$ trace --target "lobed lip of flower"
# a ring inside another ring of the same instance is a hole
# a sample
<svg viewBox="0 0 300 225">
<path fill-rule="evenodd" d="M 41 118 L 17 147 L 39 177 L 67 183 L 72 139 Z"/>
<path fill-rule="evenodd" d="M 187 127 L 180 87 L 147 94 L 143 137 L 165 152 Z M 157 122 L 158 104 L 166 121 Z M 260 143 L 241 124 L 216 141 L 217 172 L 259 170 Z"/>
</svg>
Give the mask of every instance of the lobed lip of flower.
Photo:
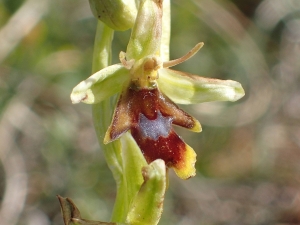
<svg viewBox="0 0 300 225">
<path fill-rule="evenodd" d="M 173 167 L 178 176 L 185 179 L 195 175 L 196 152 L 184 142 L 173 130 L 172 123 L 196 132 L 201 132 L 201 125 L 196 119 L 177 107 L 175 103 L 184 104 L 192 104 L 210 101 L 236 101 L 244 95 L 244 90 L 238 82 L 229 80 L 225 81 L 201 77 L 182 72 L 169 69 L 171 67 L 187 60 L 199 51 L 203 43 L 197 44 L 192 50 L 182 57 L 174 60 L 163 62 L 159 55 L 160 49 L 165 43 L 161 43 L 162 21 L 162 0 L 141 0 L 138 12 L 126 53 L 120 52 L 120 59 L 121 63 L 110 66 L 97 72 L 74 88 L 71 94 L 72 103 L 82 102 L 92 104 L 100 102 L 117 93 L 121 92 L 114 114 L 112 122 L 104 138 L 104 143 L 108 143 L 118 138 L 124 133 L 130 130 L 131 134 L 141 149 L 148 163 L 160 158 L 164 160 L 167 166 Z M 162 57 L 167 58 L 164 54 Z"/>
<path fill-rule="evenodd" d="M 164 159 L 167 166 L 173 167 L 176 173 L 180 178 L 185 179 L 195 175 L 196 152 L 180 138 L 171 127 L 172 123 L 182 126 L 196 132 L 201 132 L 201 126 L 198 121 L 178 108 L 173 102 L 183 104 L 191 104 L 209 101 L 236 101 L 244 95 L 244 91 L 241 85 L 236 81 L 205 78 L 178 71 L 172 70 L 168 68 L 184 61 L 193 56 L 204 44 L 199 42 L 191 51 L 181 58 L 167 62 L 161 62 L 160 58 L 154 55 L 148 56 L 136 61 L 132 60 L 126 61 L 126 54 L 121 52 L 120 57 L 121 63 L 110 66 L 97 72 L 74 88 L 71 97 L 73 103 L 77 103 L 82 102 L 92 104 L 97 103 L 121 91 L 121 93 L 113 118 L 112 123 L 107 132 L 103 142 L 108 143 L 118 138 L 125 132 L 130 130 L 132 135 L 141 149 L 148 163 L 160 158 Z M 153 126 L 159 130 L 157 134 L 153 133 Z M 180 116 L 183 122 L 175 122 Z M 191 121 L 189 125 L 184 125 L 186 121 Z M 152 110 L 152 114 L 147 114 L 148 110 Z M 154 97 L 146 97 L 150 95 Z"/>
<path fill-rule="evenodd" d="M 153 86 L 150 88 L 137 88 L 136 84 L 132 84 L 123 90 L 121 94 L 115 110 L 112 122 L 105 135 L 104 142 L 106 144 L 117 139 L 126 132 L 130 131 L 132 136 L 141 150 L 147 162 L 150 163 L 158 159 L 163 159 L 168 167 L 172 167 L 180 178 L 185 179 L 195 175 L 195 170 L 196 154 L 191 147 L 186 144 L 175 132 L 172 127 L 172 124 L 183 127 L 195 132 L 200 132 L 201 128 L 200 123 L 194 118 L 182 110 L 159 91 L 157 87 Z"/>
</svg>

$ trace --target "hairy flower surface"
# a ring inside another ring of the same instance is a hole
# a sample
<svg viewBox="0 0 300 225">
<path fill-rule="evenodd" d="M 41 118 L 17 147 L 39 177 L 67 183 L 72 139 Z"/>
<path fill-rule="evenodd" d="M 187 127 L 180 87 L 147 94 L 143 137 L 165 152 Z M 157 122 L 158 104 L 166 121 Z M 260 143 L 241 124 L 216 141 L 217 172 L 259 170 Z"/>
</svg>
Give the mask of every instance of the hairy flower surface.
<svg viewBox="0 0 300 225">
<path fill-rule="evenodd" d="M 175 132 L 172 125 L 177 125 L 195 132 L 201 132 L 200 122 L 179 108 L 175 103 L 184 104 L 191 104 L 209 101 L 236 101 L 244 95 L 244 90 L 237 81 L 212 79 L 197 76 L 169 69 L 171 67 L 185 61 L 191 57 L 202 47 L 204 43 L 199 43 L 188 53 L 179 59 L 163 62 L 159 55 L 161 39 L 162 0 L 143 0 L 140 4 L 136 22 L 128 45 L 126 53 L 120 52 L 120 59 L 121 63 L 110 66 L 97 72 L 74 88 L 71 97 L 73 103 L 83 102 L 90 104 L 97 103 L 119 92 L 120 93 L 111 124 L 106 133 L 103 143 L 108 143 L 115 140 L 126 132 L 130 132 L 143 153 L 148 163 L 158 159 L 163 159 L 168 167 L 172 167 L 180 178 L 185 179 L 195 175 L 196 152 L 182 140 Z"/>
<path fill-rule="evenodd" d="M 118 102 L 113 119 L 112 123 L 106 134 L 104 141 L 106 143 L 116 139 L 125 132 L 130 130 L 133 137 L 142 151 L 148 163 L 149 163 L 157 159 L 163 159 L 167 166 L 174 168 L 179 177 L 186 178 L 195 174 L 194 166 L 196 159 L 196 155 L 189 145 L 184 143 L 182 139 L 176 134 L 172 127 L 172 123 L 195 131 L 200 131 L 200 125 L 198 121 L 180 109 L 171 101 L 159 91 L 157 87 L 149 89 L 150 88 L 145 88 L 139 89 L 134 86 L 131 86 L 123 91 Z"/>
</svg>

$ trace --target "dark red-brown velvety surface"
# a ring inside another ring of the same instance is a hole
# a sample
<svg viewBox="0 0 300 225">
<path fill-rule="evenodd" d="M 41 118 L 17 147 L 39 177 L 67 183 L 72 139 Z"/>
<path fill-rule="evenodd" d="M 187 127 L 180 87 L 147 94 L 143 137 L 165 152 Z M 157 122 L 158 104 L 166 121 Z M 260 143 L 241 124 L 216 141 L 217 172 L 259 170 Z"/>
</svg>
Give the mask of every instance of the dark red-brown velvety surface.
<svg viewBox="0 0 300 225">
<path fill-rule="evenodd" d="M 168 166 L 180 167 L 180 162 L 184 156 L 186 149 L 186 145 L 180 137 L 175 132 L 172 128 L 172 124 L 174 124 L 191 129 L 195 124 L 195 119 L 182 110 L 175 104 L 161 93 L 157 88 L 149 89 L 137 89 L 130 87 L 122 93 L 117 106 L 111 127 L 110 134 L 111 141 L 117 138 L 123 133 L 130 130 L 133 137 L 139 146 L 145 157 L 148 162 L 149 163 L 159 158 L 164 160 Z"/>
<path fill-rule="evenodd" d="M 173 166 L 180 162 L 185 151 L 185 144 L 177 134 L 172 130 L 171 131 L 167 137 L 159 137 L 158 140 L 154 140 L 149 138 L 144 138 L 138 128 L 133 128 L 135 129 L 131 129 L 131 131 L 133 138 L 134 138 L 141 149 L 148 163 L 149 163 L 159 158 L 164 160 L 166 162 L 167 166 Z"/>
<path fill-rule="evenodd" d="M 169 99 L 163 95 L 161 93 L 157 88 L 151 89 L 141 89 L 137 90 L 129 88 L 124 96 L 120 96 L 126 105 L 128 112 L 133 119 L 132 122 L 137 123 L 140 113 L 144 114 L 149 120 L 157 119 L 157 115 L 158 109 L 162 115 L 166 117 L 171 116 L 174 124 L 187 128 L 192 128 L 195 124 L 193 117 L 192 117 L 182 110 L 175 104 Z"/>
<path fill-rule="evenodd" d="M 179 162 L 183 155 L 185 150 L 185 144 L 177 134 L 170 128 L 168 136 L 161 136 L 156 140 L 152 139 L 151 137 L 147 137 L 142 134 L 140 123 L 140 112 L 149 120 L 158 120 L 158 113 L 160 112 L 165 120 L 167 120 L 167 118 L 170 114 L 160 110 L 166 107 L 161 107 L 165 100 L 163 96 L 159 93 L 158 89 L 154 89 L 150 90 L 144 89 L 136 91 L 137 90 L 130 89 L 128 95 L 132 100 L 130 108 L 133 113 L 134 125 L 131 129 L 132 135 L 141 149 L 147 161 L 151 162 L 159 158 L 164 160 L 168 166 L 172 166 Z"/>
</svg>

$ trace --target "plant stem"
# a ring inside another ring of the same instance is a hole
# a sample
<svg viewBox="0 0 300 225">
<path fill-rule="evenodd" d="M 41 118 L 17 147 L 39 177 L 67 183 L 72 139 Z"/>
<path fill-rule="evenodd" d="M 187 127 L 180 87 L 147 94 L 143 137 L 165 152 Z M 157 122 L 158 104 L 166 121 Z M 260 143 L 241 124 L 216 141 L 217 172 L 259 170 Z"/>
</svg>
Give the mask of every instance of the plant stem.
<svg viewBox="0 0 300 225">
<path fill-rule="evenodd" d="M 114 178 L 117 183 L 119 187 L 122 179 L 122 164 L 120 143 L 119 139 L 113 142 L 106 145 L 103 144 L 103 139 L 106 131 L 110 123 L 113 112 L 113 103 L 115 102 L 114 98 L 110 98 L 105 100 L 100 103 L 92 105 L 93 116 L 94 124 L 99 143 L 104 153 L 105 158 L 108 165 L 113 174 Z M 92 70 L 92 74 L 110 65 L 111 63 L 112 53 L 111 46 L 114 34 L 114 30 L 113 30 L 104 24 L 102 22 L 98 21 L 95 39 L 94 48 Z M 114 214 L 116 213 L 113 213 L 112 219 L 118 219 Z M 119 190 L 116 195 L 123 195 Z"/>
<path fill-rule="evenodd" d="M 147 165 L 147 164 L 140 150 L 130 134 L 124 134 L 120 139 L 106 145 L 103 144 L 103 140 L 106 131 L 110 123 L 116 101 L 116 97 L 114 96 L 110 98 L 92 106 L 94 124 L 99 143 L 104 153 L 107 164 L 112 172 L 117 184 L 117 194 L 114 208 L 111 220 L 114 222 L 118 222 L 122 223 L 126 221 L 127 214 L 132 200 L 136 195 L 143 181 L 141 170 L 143 166 Z M 111 63 L 112 52 L 111 54 L 111 45 L 114 31 L 106 26 L 102 22 L 98 22 L 95 41 L 93 60 L 93 73 L 107 66 Z"/>
</svg>

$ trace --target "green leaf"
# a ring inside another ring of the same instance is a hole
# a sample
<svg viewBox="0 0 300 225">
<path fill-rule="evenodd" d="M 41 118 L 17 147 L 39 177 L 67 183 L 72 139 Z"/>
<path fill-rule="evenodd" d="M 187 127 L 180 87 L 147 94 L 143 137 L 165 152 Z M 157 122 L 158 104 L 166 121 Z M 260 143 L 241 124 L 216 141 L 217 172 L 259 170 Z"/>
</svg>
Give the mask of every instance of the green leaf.
<svg viewBox="0 0 300 225">
<path fill-rule="evenodd" d="M 121 144 L 122 160 L 122 177 L 117 183 L 117 188 L 118 194 L 116 199 L 112 221 L 119 222 L 124 222 L 128 213 L 129 207 L 133 199 L 137 194 L 143 181 L 143 177 L 141 172 L 143 167 L 147 165 L 147 163 L 140 149 L 137 145 L 135 141 L 129 132 L 125 132 L 120 139 Z"/>
<path fill-rule="evenodd" d="M 229 80 L 223 80 L 208 78 L 201 77 L 196 75 L 192 75 L 182 72 L 164 68 L 159 70 L 159 79 L 157 80 L 160 90 L 172 100 L 176 103 L 181 104 L 192 104 L 204 102 L 217 101 L 235 101 L 239 99 L 245 95 L 244 91 L 240 83 L 235 81 Z"/>
<path fill-rule="evenodd" d="M 140 149 L 133 138 L 129 132 L 125 132 L 127 133 L 123 134 L 121 138 L 120 137 L 122 151 L 123 167 L 124 180 L 126 181 L 127 185 L 127 195 L 129 199 L 133 199 L 133 198 L 136 194 L 140 188 L 140 187 L 143 182 L 143 177 L 141 172 L 143 167 L 148 165 Z"/>
</svg>

